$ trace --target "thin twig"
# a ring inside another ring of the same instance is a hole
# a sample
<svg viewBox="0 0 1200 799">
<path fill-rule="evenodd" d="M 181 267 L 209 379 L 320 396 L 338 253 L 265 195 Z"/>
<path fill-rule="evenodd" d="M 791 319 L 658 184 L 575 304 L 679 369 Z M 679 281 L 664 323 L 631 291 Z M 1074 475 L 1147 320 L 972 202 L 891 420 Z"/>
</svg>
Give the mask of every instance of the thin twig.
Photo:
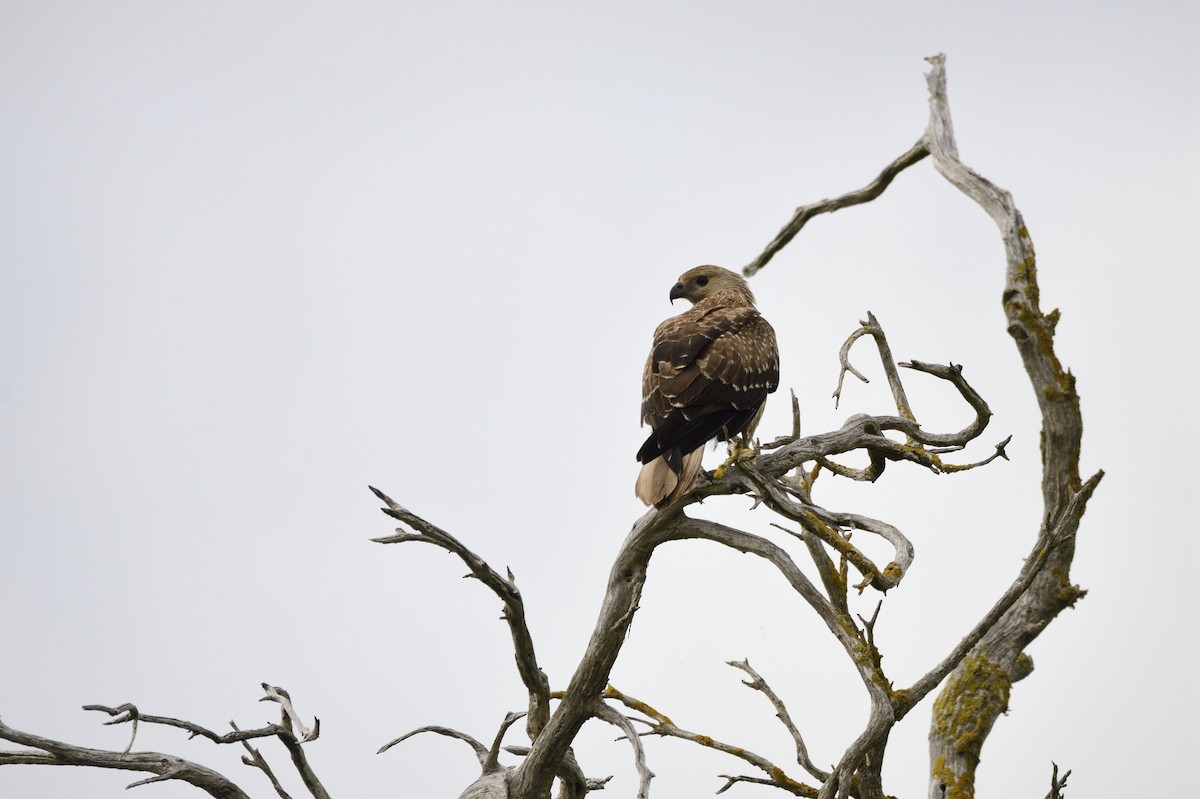
<svg viewBox="0 0 1200 799">
<path fill-rule="evenodd" d="M 721 774 L 717 776 L 727 782 L 715 792 L 717 795 L 724 793 L 736 783 L 744 783 L 774 786 L 775 784 L 771 779 L 743 775 L 735 776 Z"/>
<path fill-rule="evenodd" d="M 741 661 L 731 661 L 727 664 L 750 675 L 751 680 L 742 682 L 752 689 L 763 693 L 774 707 L 777 716 L 792 737 L 796 750 L 798 764 L 814 777 L 823 782 L 829 778 L 829 772 L 819 768 L 812 762 L 803 738 L 782 701 L 761 676 L 750 666 L 748 659 Z"/>
</svg>

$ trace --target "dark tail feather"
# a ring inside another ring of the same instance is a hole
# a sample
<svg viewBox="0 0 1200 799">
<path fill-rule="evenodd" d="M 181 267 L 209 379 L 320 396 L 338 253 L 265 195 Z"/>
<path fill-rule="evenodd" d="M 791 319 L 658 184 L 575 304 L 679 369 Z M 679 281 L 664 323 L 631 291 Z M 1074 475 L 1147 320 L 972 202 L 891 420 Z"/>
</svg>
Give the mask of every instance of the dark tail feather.
<svg viewBox="0 0 1200 799">
<path fill-rule="evenodd" d="M 734 437 L 743 431 L 755 417 L 759 408 L 722 410 L 690 420 L 684 418 L 682 413 L 673 414 L 649 436 L 636 455 L 640 463 L 647 463 L 662 455 L 678 475 L 682 462 L 682 453 L 688 453 L 704 445 L 712 438 L 723 440 Z"/>
</svg>

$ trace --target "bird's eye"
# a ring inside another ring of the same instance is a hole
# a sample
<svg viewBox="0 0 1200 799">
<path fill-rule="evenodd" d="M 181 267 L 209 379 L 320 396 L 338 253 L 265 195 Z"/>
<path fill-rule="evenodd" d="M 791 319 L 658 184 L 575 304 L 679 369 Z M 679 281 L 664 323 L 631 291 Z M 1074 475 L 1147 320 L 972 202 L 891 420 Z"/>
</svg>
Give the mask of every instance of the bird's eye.
<svg viewBox="0 0 1200 799">
<path fill-rule="evenodd" d="M 703 287 L 707 285 L 710 279 L 706 276 L 701 276 L 695 279 L 698 286 Z"/>
</svg>

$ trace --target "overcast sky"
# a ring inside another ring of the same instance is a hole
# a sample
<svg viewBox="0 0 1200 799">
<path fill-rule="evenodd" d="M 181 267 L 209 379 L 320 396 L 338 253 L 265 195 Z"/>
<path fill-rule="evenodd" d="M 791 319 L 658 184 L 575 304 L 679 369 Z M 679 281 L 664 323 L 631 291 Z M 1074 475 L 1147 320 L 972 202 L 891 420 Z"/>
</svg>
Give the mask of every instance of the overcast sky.
<svg viewBox="0 0 1200 799">
<path fill-rule="evenodd" d="M 798 205 L 860 187 L 920 137 L 927 119 L 924 57 L 944 51 L 961 157 L 1015 196 L 1038 250 L 1044 309 L 1062 308 L 1057 352 L 1077 377 L 1085 421 L 1083 473 L 1108 472 L 1083 521 L 1073 576 L 1090 593 L 1030 647 L 1037 670 L 1017 687 L 983 754 L 981 796 L 1043 796 L 1053 760 L 1073 771 L 1070 796 L 1185 795 L 1193 785 L 1197 691 L 1193 671 L 1195 524 L 1184 500 L 1193 490 L 1199 148 L 1197 6 L 1181 1 L 1133 3 L 521 2 L 1 2 L 0 13 L 0 718 L 16 728 L 97 748 L 123 749 L 128 731 L 104 727 L 81 704 L 125 702 L 221 730 L 273 720 L 258 683 L 282 684 L 323 729 L 308 755 L 336 797 L 456 796 L 477 771 L 466 745 L 431 735 L 375 756 L 378 746 L 415 726 L 444 723 L 489 741 L 505 712 L 525 707 L 498 601 L 447 554 L 426 546 L 370 544 L 394 528 L 366 488 L 373 483 L 518 577 L 541 662 L 556 689 L 565 687 L 594 623 L 612 555 L 643 510 L 633 495 L 641 364 L 677 274 L 702 262 L 737 268 L 754 258 Z M 876 632 L 890 677 L 905 686 L 942 658 L 1017 574 L 1040 520 L 1038 415 L 1002 314 L 1003 252 L 994 224 L 924 162 L 903 174 L 879 202 L 819 218 L 751 284 L 780 337 L 784 387 L 797 391 L 807 434 L 835 428 L 851 413 L 890 411 L 868 343 L 853 354 L 872 384 L 850 383 L 834 409 L 838 345 L 873 310 L 899 358 L 959 363 L 996 412 L 971 461 L 1012 433 L 1011 461 L 952 477 L 894 465 L 876 486 L 818 481 L 817 502 L 889 520 L 915 541 L 916 565 L 885 601 Z M 818 764 L 833 763 L 865 723 L 867 703 L 851 664 L 811 611 L 765 565 L 709 544 L 687 541 L 660 550 L 612 682 L 690 728 L 791 765 L 791 743 L 769 708 L 723 661 L 748 658 L 787 702 Z M 678 741 L 648 741 L 654 797 L 708 796 L 740 763 Z M 136 774 L 9 766 L 0 770 L 0 796 L 117 798 Z M 889 793 L 924 796 L 928 701 L 895 730 L 884 771 Z M 262 798 L 272 790 L 232 749 L 143 728 L 136 748 L 165 750 L 216 767 Z M 616 774 L 605 795 L 632 796 L 637 784 L 627 745 L 602 725 L 585 728 L 577 750 L 588 776 Z M 909 376 L 917 417 L 931 430 L 959 429 L 970 415 L 947 387 Z M 779 537 L 741 497 L 692 510 Z M 790 427 L 785 390 L 773 399 L 759 433 L 769 439 Z M 197 795 L 174 783 L 137 789 L 160 798 Z M 286 755 L 269 741 L 262 750 L 285 773 Z"/>
</svg>

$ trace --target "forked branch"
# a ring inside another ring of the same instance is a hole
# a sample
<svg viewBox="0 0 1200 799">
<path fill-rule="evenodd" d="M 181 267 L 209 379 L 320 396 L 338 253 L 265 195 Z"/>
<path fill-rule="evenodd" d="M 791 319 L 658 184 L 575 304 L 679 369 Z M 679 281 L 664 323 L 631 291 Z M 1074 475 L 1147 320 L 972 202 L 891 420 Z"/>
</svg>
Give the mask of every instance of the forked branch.
<svg viewBox="0 0 1200 799">
<path fill-rule="evenodd" d="M 156 776 L 133 783 L 129 787 L 170 780 L 179 780 L 191 784 L 220 799 L 239 799 L 247 795 L 228 778 L 208 768 L 176 756 L 153 752 L 132 752 L 139 723 L 173 727 L 188 732 L 190 738 L 203 737 L 217 744 L 241 743 L 248 752 L 242 762 L 263 772 L 281 798 L 290 799 L 260 752 L 249 745 L 250 740 L 275 737 L 286 747 L 302 780 L 314 799 L 329 799 L 328 793 L 308 763 L 302 744 L 316 739 L 319 734 L 319 719 L 310 728 L 301 721 L 286 690 L 263 683 L 266 694 L 262 701 L 272 701 L 280 704 L 283 715 L 282 722 L 244 731 L 231 721 L 232 732 L 221 734 L 191 721 L 141 713 L 135 705 L 128 703 L 113 707 L 96 704 L 84 706 L 85 710 L 102 712 L 113 718 L 104 725 L 130 724 L 131 736 L 128 745 L 120 752 L 84 748 L 16 730 L 0 723 L 0 738 L 38 751 L 0 752 L 0 765 L 16 763 L 37 763 L 49 765 L 73 765 L 148 772 Z"/>
</svg>

